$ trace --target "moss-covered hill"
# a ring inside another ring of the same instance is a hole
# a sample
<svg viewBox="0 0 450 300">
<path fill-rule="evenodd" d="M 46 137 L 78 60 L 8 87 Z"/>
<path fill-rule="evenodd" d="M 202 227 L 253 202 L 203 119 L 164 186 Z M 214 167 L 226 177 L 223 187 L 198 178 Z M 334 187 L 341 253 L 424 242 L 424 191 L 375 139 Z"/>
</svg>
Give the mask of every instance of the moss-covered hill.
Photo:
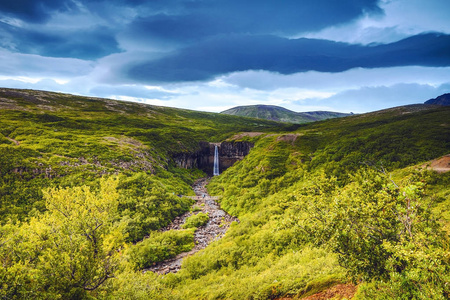
<svg viewBox="0 0 450 300">
<path fill-rule="evenodd" d="M 0 89 L 0 107 L 2 111 L 1 125 L 2 143 L 14 145 L 14 140 L 22 144 L 40 144 L 41 148 L 48 152 L 56 152 L 63 147 L 67 156 L 74 157 L 99 155 L 108 147 L 96 152 L 98 145 L 90 144 L 89 136 L 100 139 L 96 144 L 114 144 L 114 139 L 104 140 L 105 136 L 118 139 L 125 137 L 136 140 L 157 151 L 162 159 L 168 159 L 171 153 L 195 149 L 198 145 L 198 141 L 221 141 L 236 132 L 253 130 L 264 131 L 282 128 L 280 124 L 263 120 L 253 120 L 217 114 L 119 101 L 104 99 L 83 97 L 49 92 L 24 90 Z M 60 140 L 59 145 L 45 145 L 46 138 Z M 79 141 L 83 141 L 86 147 L 82 147 Z M 70 143 L 73 147 L 65 147 Z"/>
<path fill-rule="evenodd" d="M 282 107 L 270 105 L 252 105 L 248 106 L 240 106 L 229 109 L 220 113 L 223 114 L 232 115 L 244 117 L 249 117 L 253 118 L 271 120 L 281 122 L 300 124 L 304 123 L 308 123 L 327 119 L 343 117 L 350 115 L 350 114 L 326 111 L 299 112 L 295 112 Z"/>
<path fill-rule="evenodd" d="M 367 114 L 300 125 L 284 125 L 267 121 L 43 92 L 2 89 L 0 96 L 0 181 L 1 210 L 0 245 L 0 297 L 8 299 L 219 299 L 274 299 L 282 297 L 305 297 L 339 283 L 358 282 L 357 299 L 447 299 L 450 293 L 449 240 L 450 172 L 439 174 L 419 169 L 429 160 L 450 153 L 450 108 L 422 105 L 401 107 Z M 219 141 L 227 138 L 253 141 L 255 145 L 248 156 L 211 181 L 208 192 L 213 195 L 221 195 L 221 207 L 240 219 L 240 223 L 233 223 L 225 237 L 185 260 L 179 273 L 162 276 L 140 271 L 140 266 L 147 266 L 192 248 L 194 228 L 178 232 L 157 230 L 188 209 L 191 204 L 190 199 L 175 196 L 190 193 L 189 183 L 202 174 L 197 170 L 178 169 L 170 159 L 175 152 L 195 150 L 200 140 Z"/>
<path fill-rule="evenodd" d="M 177 169 L 171 160 L 174 154 L 195 151 L 201 141 L 220 141 L 240 131 L 258 131 L 279 130 L 284 125 L 264 120 L 258 121 L 223 115 L 103 99 L 98 99 L 41 91 L 0 89 L 0 196 L 2 200 L 0 204 L 1 219 L 21 217 L 32 208 L 42 210 L 43 204 L 41 191 L 43 187 L 53 185 L 71 186 L 95 180 L 103 175 L 112 174 L 124 174 L 128 176 L 141 172 L 176 182 L 175 176 L 182 178 L 181 183 L 168 184 L 166 189 L 177 194 L 187 192 L 190 175 L 182 170 Z"/>
<path fill-rule="evenodd" d="M 245 159 L 212 180 L 209 186 L 210 193 L 222 195 L 221 206 L 241 219 L 241 223 L 232 227 L 224 239 L 185 261 L 181 272 L 175 277 L 182 295 L 187 298 L 224 299 L 270 299 L 287 296 L 300 298 L 323 290 L 340 282 L 360 282 L 357 299 L 446 299 L 450 293 L 446 283 L 450 279 L 448 231 L 442 231 L 449 226 L 450 219 L 446 211 L 450 204 L 450 172 L 440 175 L 431 171 L 418 171 L 425 161 L 450 153 L 450 109 L 445 107 L 414 105 L 345 118 L 332 120 L 301 126 L 288 133 L 240 137 L 255 141 L 255 147 Z"/>
</svg>

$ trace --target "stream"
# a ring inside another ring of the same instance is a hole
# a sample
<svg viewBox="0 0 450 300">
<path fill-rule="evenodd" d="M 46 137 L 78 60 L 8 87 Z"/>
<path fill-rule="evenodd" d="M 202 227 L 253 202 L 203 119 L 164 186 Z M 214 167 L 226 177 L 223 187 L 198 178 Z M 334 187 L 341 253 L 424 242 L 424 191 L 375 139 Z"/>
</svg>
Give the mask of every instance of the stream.
<svg viewBox="0 0 450 300">
<path fill-rule="evenodd" d="M 193 189 L 196 195 L 196 203 L 192 205 L 202 210 L 194 212 L 187 212 L 175 218 L 171 224 L 160 230 L 162 231 L 173 230 L 180 230 L 186 219 L 188 217 L 199 212 L 208 213 L 209 217 L 207 224 L 198 228 L 194 233 L 195 246 L 191 251 L 178 254 L 176 257 L 155 264 L 144 271 L 152 271 L 159 274 L 175 273 L 178 272 L 181 267 L 182 259 L 195 253 L 205 248 L 212 242 L 221 238 L 226 232 L 233 221 L 239 222 L 238 218 L 230 216 L 230 215 L 220 208 L 219 204 L 207 193 L 206 186 L 208 180 L 207 178 L 203 178 L 196 181 L 193 186 Z"/>
</svg>

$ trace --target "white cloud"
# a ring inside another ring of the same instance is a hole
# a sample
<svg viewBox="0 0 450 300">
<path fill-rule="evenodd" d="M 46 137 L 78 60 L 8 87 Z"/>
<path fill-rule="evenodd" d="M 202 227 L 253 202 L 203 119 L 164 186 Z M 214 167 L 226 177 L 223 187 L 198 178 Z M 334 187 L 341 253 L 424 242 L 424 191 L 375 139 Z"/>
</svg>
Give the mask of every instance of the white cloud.
<svg viewBox="0 0 450 300">
<path fill-rule="evenodd" d="M 8 76 L 0 77 L 0 85 L 11 87 L 50 90 L 89 96 L 107 97 L 122 100 L 205 111 L 219 112 L 235 106 L 261 104 L 282 106 L 295 111 L 328 110 L 346 112 L 364 112 L 402 105 L 422 102 L 428 99 L 450 91 L 450 68 L 404 67 L 380 69 L 354 69 L 340 73 L 330 73 L 310 72 L 285 75 L 261 71 L 252 71 L 240 72 L 220 77 L 210 82 L 171 84 L 160 86 L 120 83 L 119 79 L 111 85 L 101 83 L 101 73 L 107 70 L 98 65 L 91 73 L 71 79 L 63 79 L 51 80 L 52 76 L 44 77 L 30 77 Z"/>
<path fill-rule="evenodd" d="M 328 98 L 316 100 L 312 99 L 309 101 L 329 107 L 335 111 L 361 113 L 379 110 L 392 107 L 413 104 L 418 104 L 442 94 L 448 92 L 450 81 L 439 86 L 435 86 L 424 84 L 397 84 L 389 86 L 383 86 L 363 87 L 356 89 L 345 90 Z"/>
<path fill-rule="evenodd" d="M 391 85 L 403 83 L 408 83 L 427 84 L 437 86 L 447 82 L 450 77 L 450 67 L 427 67 L 410 66 L 406 67 L 400 67 L 369 69 L 357 68 L 338 73 L 327 73 L 312 71 L 287 75 L 265 71 L 253 71 L 237 72 L 220 78 L 223 82 L 242 88 L 246 88 L 269 91 L 286 88 L 294 88 L 313 91 L 317 93 L 335 93 L 349 89 L 354 89 L 364 86 L 376 86 Z M 322 96 L 329 96 L 325 94 Z"/>
<path fill-rule="evenodd" d="M 63 80 L 80 76 L 86 75 L 92 71 L 95 65 L 93 62 L 70 58 L 57 58 L 38 56 L 40 55 L 14 53 L 12 52 L 0 49 L 1 73 L 4 77 L 9 76 L 16 77 L 27 78 L 31 81 L 33 78 L 39 80 L 45 78 L 51 78 Z"/>
<path fill-rule="evenodd" d="M 424 0 L 385 0 L 381 2 L 380 6 L 384 11 L 384 15 L 365 15 L 354 22 L 342 25 L 329 27 L 317 32 L 311 32 L 307 34 L 301 34 L 292 38 L 305 37 L 334 40 L 343 42 L 367 44 L 374 43 L 389 43 L 394 42 L 412 35 L 433 31 L 450 34 L 450 19 L 448 16 L 450 9 L 450 1 L 434 0 L 422 1 Z"/>
<path fill-rule="evenodd" d="M 111 55 L 95 62 L 66 58 L 54 58 L 14 53 L 0 49 L 0 58 L 2 62 L 2 68 L 0 85 L 10 87 L 40 89 L 90 96 L 109 97 L 129 101 L 207 111 L 219 112 L 235 106 L 259 104 L 278 105 L 297 111 L 324 110 L 363 112 L 400 105 L 421 102 L 447 92 L 450 75 L 450 67 L 421 67 L 415 66 L 388 68 L 366 69 L 359 68 L 337 73 L 325 73 L 313 71 L 286 75 L 264 71 L 244 71 L 218 77 L 211 81 L 202 83 L 181 83 L 150 86 L 133 82 L 121 75 L 124 71 L 122 66 L 127 65 L 132 61 L 158 54 L 146 52 L 123 53 Z"/>
<path fill-rule="evenodd" d="M 450 68 L 404 67 L 380 69 L 355 69 L 340 73 L 331 73 L 309 72 L 290 75 L 284 75 L 262 71 L 249 71 L 236 73 L 216 79 L 213 84 L 188 85 L 184 84 L 176 88 L 172 86 L 173 90 L 181 94 L 166 102 L 170 106 L 212 111 L 218 112 L 235 106 L 260 104 L 279 105 L 296 111 L 329 110 L 347 112 L 364 112 L 386 108 L 394 106 L 419 103 L 449 91 Z"/>
</svg>

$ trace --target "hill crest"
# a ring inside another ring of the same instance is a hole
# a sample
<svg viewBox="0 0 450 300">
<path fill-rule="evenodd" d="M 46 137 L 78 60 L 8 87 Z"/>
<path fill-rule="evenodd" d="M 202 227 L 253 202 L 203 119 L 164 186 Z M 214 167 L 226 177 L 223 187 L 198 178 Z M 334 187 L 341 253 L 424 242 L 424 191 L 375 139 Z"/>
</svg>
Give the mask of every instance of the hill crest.
<svg viewBox="0 0 450 300">
<path fill-rule="evenodd" d="M 450 93 L 446 93 L 446 94 L 441 95 L 433 99 L 431 99 L 427 101 L 425 101 L 425 104 L 436 105 L 440 105 L 449 106 L 450 104 Z"/>
<path fill-rule="evenodd" d="M 221 114 L 235 115 L 238 116 L 256 118 L 288 123 L 306 123 L 328 119 L 348 116 L 352 114 L 350 114 L 326 111 L 297 112 L 287 109 L 283 107 L 272 105 L 250 105 L 248 106 L 238 106 L 221 112 Z"/>
</svg>

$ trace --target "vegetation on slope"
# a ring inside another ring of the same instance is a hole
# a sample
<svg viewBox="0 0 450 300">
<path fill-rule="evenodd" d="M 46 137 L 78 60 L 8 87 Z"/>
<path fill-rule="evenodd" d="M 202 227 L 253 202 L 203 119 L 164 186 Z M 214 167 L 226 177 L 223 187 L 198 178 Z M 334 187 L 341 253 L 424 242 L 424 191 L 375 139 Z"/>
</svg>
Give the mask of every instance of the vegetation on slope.
<svg viewBox="0 0 450 300">
<path fill-rule="evenodd" d="M 229 109 L 220 113 L 223 114 L 239 116 L 270 120 L 289 123 L 298 123 L 296 124 L 306 123 L 328 119 L 343 117 L 351 114 L 340 113 L 336 112 L 323 111 L 301 112 L 295 112 L 282 107 L 270 105 L 252 105 L 250 106 L 240 106 Z"/>
<path fill-rule="evenodd" d="M 128 253 L 129 257 L 129 261 L 136 271 L 151 267 L 154 263 L 163 261 L 167 259 L 175 257 L 177 254 L 190 251 L 195 246 L 194 241 L 194 235 L 195 230 L 171 230 L 163 232 L 152 232 L 149 237 L 138 243 L 129 249 Z"/>
<path fill-rule="evenodd" d="M 192 215 L 187 218 L 185 223 L 181 227 L 185 229 L 190 228 L 197 228 L 197 227 L 205 225 L 208 222 L 209 218 L 208 213 L 198 212 L 200 213 L 194 214 Z"/>
<path fill-rule="evenodd" d="M 254 130 L 263 131 L 283 125 L 267 121 L 244 120 L 236 117 L 101 99 L 95 99 L 40 91 L 1 89 L 0 94 L 0 225 L 1 250 L 0 292 L 1 298 L 28 298 L 31 294 L 44 298 L 83 298 L 110 280 L 124 261 L 134 268 L 141 268 L 150 263 L 161 260 L 193 247 L 193 230 L 187 230 L 180 236 L 168 233 L 161 236 L 154 232 L 167 224 L 177 216 L 189 210 L 193 200 L 176 196 L 180 194 L 193 194 L 190 184 L 197 178 L 204 175 L 200 171 L 179 169 L 170 158 L 176 153 L 195 151 L 200 141 L 219 141 L 235 133 L 236 129 L 245 131 Z M 104 197 L 106 193 L 111 196 L 106 207 L 97 206 L 92 202 Z M 139 241 L 150 234 L 150 238 L 134 246 L 128 243 Z M 101 178 L 115 178 L 105 187 Z M 52 220 L 63 217 L 61 226 Z M 95 214 L 108 215 L 105 220 Z M 85 225 L 92 220 L 93 225 Z M 62 202 L 56 205 L 53 201 Z"/>
<path fill-rule="evenodd" d="M 424 299 L 445 299 L 448 295 L 448 235 L 441 230 L 437 215 L 432 214 L 431 208 L 450 204 L 448 185 L 450 174 L 438 175 L 428 171 L 416 173 L 415 168 L 404 168 L 446 153 L 450 150 L 448 130 L 449 109 L 421 110 L 425 107 L 407 107 L 357 117 L 324 122 L 301 127 L 294 133 L 256 137 L 256 146 L 245 159 L 214 179 L 209 186 L 210 193 L 222 195 L 221 205 L 228 211 L 238 216 L 241 222 L 232 227 L 225 238 L 205 249 L 202 254 L 186 259 L 181 272 L 177 276 L 181 295 L 186 294 L 186 298 L 227 299 L 265 299 L 291 295 L 303 296 L 341 281 L 354 280 L 363 283 L 358 297 L 368 299 L 394 299 L 400 297 Z M 406 134 L 406 128 L 410 128 L 406 139 L 398 138 Z M 362 139 L 355 144 L 354 138 Z"/>
<path fill-rule="evenodd" d="M 417 170 L 422 163 L 450 152 L 449 107 L 412 106 L 310 124 L 285 127 L 269 122 L 256 123 L 250 119 L 202 113 L 38 92 L 8 91 L 3 94 L 1 126 L 1 187 L 3 222 L 0 228 L 0 297 L 7 299 L 41 298 L 50 299 L 272 299 L 283 296 L 303 297 L 341 282 L 354 281 L 359 283 L 358 299 L 446 299 L 449 295 L 449 215 L 438 213 L 450 205 L 450 173 L 439 174 Z M 198 140 L 218 141 L 241 131 L 273 131 L 245 138 L 256 143 L 247 157 L 211 180 L 209 194 L 222 195 L 221 204 L 224 209 L 240 218 L 240 223 L 233 223 L 226 235 L 195 255 L 184 259 L 180 273 L 161 276 L 139 270 L 151 264 L 191 248 L 194 229 L 162 233 L 156 231 L 177 215 L 189 209 L 192 200 L 177 197 L 172 193 L 189 193 L 189 185 L 199 172 L 179 169 L 170 162 L 171 151 L 188 151 L 194 149 Z M 76 124 L 75 128 L 61 124 Z M 20 119 L 24 112 L 28 119 Z"/>
<path fill-rule="evenodd" d="M 238 130 L 254 130 L 263 131 L 282 126 L 276 123 L 267 121 L 256 122 L 230 116 L 153 106 L 102 99 L 96 99 L 46 92 L 1 89 L 0 94 L 1 117 L 0 122 L 0 208 L 2 223 L 9 218 L 22 219 L 31 210 L 43 211 L 42 188 L 48 186 L 75 186 L 83 184 L 91 185 L 103 175 L 121 174 L 121 182 L 118 187 L 122 198 L 120 209 L 135 214 L 147 214 L 147 220 L 139 219 L 133 223 L 147 223 L 148 229 L 156 230 L 173 217 L 188 208 L 190 204 L 170 196 L 163 197 L 167 212 L 163 217 L 150 214 L 151 208 L 144 208 L 137 204 L 143 201 L 151 201 L 151 195 L 161 197 L 161 193 L 192 194 L 189 187 L 194 177 L 198 175 L 176 167 L 170 158 L 176 153 L 195 151 L 200 141 L 219 141 L 230 136 Z M 141 233 L 132 233 L 133 239 L 142 238 Z M 152 205 L 162 207 L 160 202 Z"/>
</svg>

